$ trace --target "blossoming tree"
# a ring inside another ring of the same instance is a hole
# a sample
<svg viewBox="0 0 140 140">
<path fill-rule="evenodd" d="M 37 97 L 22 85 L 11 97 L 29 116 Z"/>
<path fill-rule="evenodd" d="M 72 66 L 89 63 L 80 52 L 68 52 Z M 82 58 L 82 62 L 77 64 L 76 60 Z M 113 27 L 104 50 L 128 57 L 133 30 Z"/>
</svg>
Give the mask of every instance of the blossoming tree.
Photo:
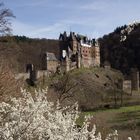
<svg viewBox="0 0 140 140">
<path fill-rule="evenodd" d="M 85 121 L 82 127 L 78 127 L 76 124 L 76 121 L 79 115 L 78 109 L 78 105 L 76 104 L 71 107 L 67 107 L 63 108 L 62 109 L 58 102 L 56 106 L 52 103 L 47 101 L 47 90 L 45 90 L 35 91 L 35 92 L 34 96 L 33 96 L 25 90 L 22 90 L 23 97 L 21 98 L 15 99 L 17 98 L 11 98 L 11 100 L 8 104 L 4 102 L 0 103 L 0 140 L 90 140 L 101 140 L 101 135 L 99 132 L 97 135 L 95 125 L 91 131 L 88 131 L 88 121 Z M 109 135 L 106 140 L 113 139 L 113 140 L 117 140 L 118 139 L 117 134 L 116 132 L 115 134 Z"/>
</svg>

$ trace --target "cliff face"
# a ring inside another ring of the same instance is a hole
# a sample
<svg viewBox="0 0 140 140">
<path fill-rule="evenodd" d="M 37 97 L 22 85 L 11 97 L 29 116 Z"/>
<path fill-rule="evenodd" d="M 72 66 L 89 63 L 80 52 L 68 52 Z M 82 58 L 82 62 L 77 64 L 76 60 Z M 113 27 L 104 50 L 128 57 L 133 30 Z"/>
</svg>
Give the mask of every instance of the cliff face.
<svg viewBox="0 0 140 140">
<path fill-rule="evenodd" d="M 121 70 L 124 73 L 129 73 L 131 68 L 133 67 L 137 67 L 140 71 L 140 23 L 132 23 L 134 24 L 126 25 L 116 28 L 113 32 L 107 35 L 104 35 L 103 38 L 101 38 L 99 39 L 101 47 L 101 64 L 103 65 L 105 61 L 109 61 L 111 65 L 113 68 Z"/>
</svg>

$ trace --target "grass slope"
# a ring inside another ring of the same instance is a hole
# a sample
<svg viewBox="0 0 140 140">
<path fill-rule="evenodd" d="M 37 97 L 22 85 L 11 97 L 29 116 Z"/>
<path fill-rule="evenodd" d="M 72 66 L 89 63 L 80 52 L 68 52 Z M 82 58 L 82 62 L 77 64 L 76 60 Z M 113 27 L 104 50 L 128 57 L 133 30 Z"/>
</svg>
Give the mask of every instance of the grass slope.
<svg viewBox="0 0 140 140">
<path fill-rule="evenodd" d="M 120 135 L 120 139 L 124 140 L 125 139 L 130 136 L 134 139 L 137 140 L 139 140 L 140 138 L 140 105 L 135 106 L 123 107 L 122 107 L 118 109 L 114 109 L 102 110 L 86 112 L 81 112 L 79 119 L 77 120 L 77 124 L 81 126 L 84 120 L 84 117 L 88 115 L 93 115 L 93 119 L 91 119 L 91 125 L 96 124 L 97 128 L 98 131 L 102 132 L 103 136 L 104 137 L 113 130 L 118 130 L 118 132 Z"/>
</svg>

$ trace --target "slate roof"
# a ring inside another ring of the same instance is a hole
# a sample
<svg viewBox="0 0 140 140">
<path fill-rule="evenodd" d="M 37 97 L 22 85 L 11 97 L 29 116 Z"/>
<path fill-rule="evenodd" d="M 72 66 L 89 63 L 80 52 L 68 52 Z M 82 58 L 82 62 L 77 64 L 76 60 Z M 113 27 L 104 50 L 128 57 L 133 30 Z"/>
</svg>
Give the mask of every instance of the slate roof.
<svg viewBox="0 0 140 140">
<path fill-rule="evenodd" d="M 52 61 L 57 61 L 57 59 L 54 53 L 51 53 L 47 52 L 47 60 Z"/>
</svg>

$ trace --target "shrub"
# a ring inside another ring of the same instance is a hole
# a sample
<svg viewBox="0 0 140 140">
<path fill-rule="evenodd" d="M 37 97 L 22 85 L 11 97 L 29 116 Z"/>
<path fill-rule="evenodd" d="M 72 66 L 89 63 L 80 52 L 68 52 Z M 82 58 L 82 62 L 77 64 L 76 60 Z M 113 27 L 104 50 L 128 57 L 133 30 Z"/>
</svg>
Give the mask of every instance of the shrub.
<svg viewBox="0 0 140 140">
<path fill-rule="evenodd" d="M 48 103 L 46 93 L 47 95 L 47 90 L 43 90 L 35 91 L 35 92 L 34 96 L 33 96 L 25 90 L 22 90 L 23 97 L 21 98 L 15 99 L 17 98 L 11 98 L 11 102 L 10 103 L 6 103 L 4 102 L 0 103 L 0 139 L 3 140 L 101 140 L 101 136 L 99 132 L 97 135 L 95 125 L 91 131 L 88 130 L 88 125 L 90 124 L 86 120 L 81 128 L 76 125 L 76 121 L 79 115 L 78 109 L 78 105 L 76 104 L 70 107 L 61 108 L 58 101 L 57 105 L 55 105 L 51 102 L 49 102 Z M 118 138 L 116 137 L 117 133 L 108 136 L 107 140 L 111 139 L 111 137 L 115 140 L 114 137 Z"/>
<path fill-rule="evenodd" d="M 0 102 L 4 101 L 8 102 L 9 100 L 9 96 L 11 95 L 15 97 L 19 96 L 20 90 L 21 82 L 16 80 L 14 74 L 12 70 L 12 68 L 10 68 L 9 63 L 8 64 L 5 60 L 4 62 L 0 62 Z"/>
</svg>

